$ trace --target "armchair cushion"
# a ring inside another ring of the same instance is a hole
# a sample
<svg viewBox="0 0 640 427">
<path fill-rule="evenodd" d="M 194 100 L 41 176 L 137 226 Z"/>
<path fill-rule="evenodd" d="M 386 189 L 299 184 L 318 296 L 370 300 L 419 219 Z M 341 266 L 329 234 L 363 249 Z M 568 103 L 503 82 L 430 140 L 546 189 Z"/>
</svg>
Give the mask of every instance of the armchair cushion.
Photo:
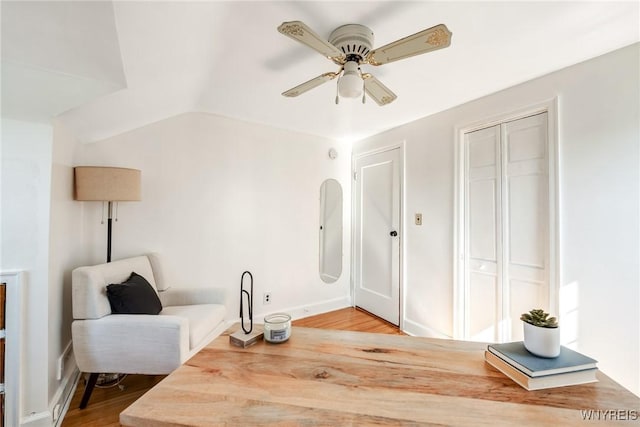
<svg viewBox="0 0 640 427">
<path fill-rule="evenodd" d="M 157 315 L 162 309 L 162 304 L 156 292 L 146 279 L 142 276 L 132 271 L 130 276 L 125 282 L 117 284 L 111 284 L 107 286 L 107 295 L 111 308 L 112 314 L 144 314 Z"/>
<path fill-rule="evenodd" d="M 164 307 L 161 313 L 161 317 L 168 315 L 187 319 L 189 340 L 189 347 L 194 348 L 200 344 L 206 336 L 212 332 L 215 326 L 219 325 L 224 319 L 226 310 L 224 306 L 217 304 L 202 304 L 198 305 L 194 305 L 172 306 Z"/>
<path fill-rule="evenodd" d="M 106 285 L 113 283 L 120 283 L 127 279 L 133 270 L 144 277 L 152 286 L 156 288 L 155 279 L 151 265 L 147 256 L 139 256 L 93 266 L 77 267 L 72 273 L 72 310 L 74 319 L 98 319 L 111 314 L 111 308 L 106 293 Z"/>
<path fill-rule="evenodd" d="M 79 369 L 83 372 L 111 372 L 154 375 L 169 373 L 190 357 L 188 320 L 182 317 L 157 315 L 109 315 L 99 319 L 75 320 L 72 325 L 74 355 Z"/>
</svg>

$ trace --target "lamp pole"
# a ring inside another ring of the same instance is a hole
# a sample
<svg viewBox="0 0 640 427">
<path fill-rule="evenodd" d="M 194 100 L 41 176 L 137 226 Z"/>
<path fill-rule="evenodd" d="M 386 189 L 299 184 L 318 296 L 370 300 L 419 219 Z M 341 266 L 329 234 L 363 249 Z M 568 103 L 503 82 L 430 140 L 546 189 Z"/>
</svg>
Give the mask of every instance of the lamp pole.
<svg viewBox="0 0 640 427">
<path fill-rule="evenodd" d="M 113 203 L 112 201 L 108 201 L 108 210 L 107 233 L 107 263 L 111 262 L 111 249 L 112 231 Z"/>
</svg>

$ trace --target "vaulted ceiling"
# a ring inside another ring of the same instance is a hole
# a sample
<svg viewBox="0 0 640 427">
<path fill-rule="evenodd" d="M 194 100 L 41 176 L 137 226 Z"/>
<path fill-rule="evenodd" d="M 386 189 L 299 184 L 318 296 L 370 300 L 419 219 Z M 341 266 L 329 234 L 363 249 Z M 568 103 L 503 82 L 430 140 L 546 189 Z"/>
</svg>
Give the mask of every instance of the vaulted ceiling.
<svg viewBox="0 0 640 427">
<path fill-rule="evenodd" d="M 222 1 L 2 2 L 2 115 L 42 121 L 56 115 L 83 141 L 95 141 L 185 112 L 207 112 L 304 133 L 353 141 L 449 108 L 639 41 L 640 39 L 639 2 L 414 2 L 389 1 L 385 2 Z M 364 106 L 360 100 L 346 99 L 335 105 L 335 80 L 296 98 L 284 98 L 280 93 L 325 72 L 336 71 L 338 67 L 319 54 L 275 31 L 283 21 L 302 20 L 324 38 L 335 28 L 346 23 L 361 23 L 373 29 L 376 47 L 443 22 L 453 32 L 451 47 L 378 67 L 364 66 L 364 71 L 372 73 L 399 96 L 396 101 L 381 108 L 370 99 Z"/>
</svg>

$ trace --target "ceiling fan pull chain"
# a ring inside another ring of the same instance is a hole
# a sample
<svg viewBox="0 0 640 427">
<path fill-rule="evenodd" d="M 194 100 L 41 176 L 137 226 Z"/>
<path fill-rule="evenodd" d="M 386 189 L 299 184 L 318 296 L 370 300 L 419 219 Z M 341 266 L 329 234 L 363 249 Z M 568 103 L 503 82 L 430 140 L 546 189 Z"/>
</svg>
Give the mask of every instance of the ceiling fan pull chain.
<svg viewBox="0 0 640 427">
<path fill-rule="evenodd" d="M 339 85 L 340 79 L 339 77 L 337 82 L 336 89 L 336 93 L 335 102 L 337 106 L 339 103 Z"/>
<path fill-rule="evenodd" d="M 365 104 L 365 81 L 363 78 L 363 82 L 362 97 L 362 104 Z"/>
</svg>

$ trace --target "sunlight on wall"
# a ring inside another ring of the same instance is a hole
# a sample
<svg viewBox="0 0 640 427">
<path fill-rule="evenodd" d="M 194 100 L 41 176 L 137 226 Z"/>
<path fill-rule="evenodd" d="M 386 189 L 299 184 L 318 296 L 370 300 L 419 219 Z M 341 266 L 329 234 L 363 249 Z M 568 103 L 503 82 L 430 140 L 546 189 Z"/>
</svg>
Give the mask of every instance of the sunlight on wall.
<svg viewBox="0 0 640 427">
<path fill-rule="evenodd" d="M 511 316 L 504 320 L 504 330 L 506 341 L 521 341 L 524 339 L 523 322 L 521 321 L 519 316 L 516 318 Z"/>
<path fill-rule="evenodd" d="M 577 349 L 578 343 L 578 333 L 579 311 L 578 303 L 579 285 L 576 280 L 560 288 L 559 305 L 559 315 L 561 340 L 561 344 L 573 349 Z"/>
<path fill-rule="evenodd" d="M 491 325 L 484 329 L 477 332 L 467 339 L 471 341 L 482 342 L 495 342 L 496 340 L 495 335 L 496 337 L 495 325 Z"/>
</svg>

